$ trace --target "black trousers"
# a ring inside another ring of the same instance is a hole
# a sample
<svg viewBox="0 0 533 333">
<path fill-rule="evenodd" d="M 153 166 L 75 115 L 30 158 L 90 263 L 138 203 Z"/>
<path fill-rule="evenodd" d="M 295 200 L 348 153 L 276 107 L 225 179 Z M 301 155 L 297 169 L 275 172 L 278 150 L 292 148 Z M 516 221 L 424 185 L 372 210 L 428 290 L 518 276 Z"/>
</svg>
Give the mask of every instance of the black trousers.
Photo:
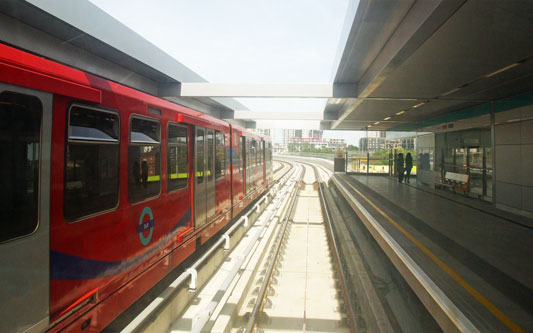
<svg viewBox="0 0 533 333">
<path fill-rule="evenodd" d="M 402 168 L 400 168 L 396 171 L 398 171 L 398 178 L 399 182 L 402 182 L 404 177 L 404 169 Z"/>
<path fill-rule="evenodd" d="M 405 177 L 406 182 L 409 182 L 410 178 L 411 170 L 413 168 L 406 168 L 406 172 Z"/>
</svg>

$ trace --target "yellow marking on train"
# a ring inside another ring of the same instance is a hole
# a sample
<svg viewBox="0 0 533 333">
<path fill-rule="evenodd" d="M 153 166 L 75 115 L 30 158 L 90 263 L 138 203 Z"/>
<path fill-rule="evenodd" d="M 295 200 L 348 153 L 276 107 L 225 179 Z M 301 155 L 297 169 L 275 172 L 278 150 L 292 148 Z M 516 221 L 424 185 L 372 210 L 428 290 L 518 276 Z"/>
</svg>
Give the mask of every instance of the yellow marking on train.
<svg viewBox="0 0 533 333">
<path fill-rule="evenodd" d="M 188 173 L 181 173 L 175 174 L 177 173 L 172 173 L 171 175 L 170 173 L 170 178 L 173 179 L 183 179 L 188 178 Z"/>
<path fill-rule="evenodd" d="M 347 182 L 344 182 L 349 186 L 393 225 L 417 246 L 421 250 L 446 272 L 469 293 L 492 313 L 496 317 L 513 332 L 526 332 L 500 310 L 459 275 L 455 272 L 432 252 L 428 249 L 413 236 L 402 227 L 393 219 L 378 207 L 358 190 L 351 184 Z"/>
</svg>

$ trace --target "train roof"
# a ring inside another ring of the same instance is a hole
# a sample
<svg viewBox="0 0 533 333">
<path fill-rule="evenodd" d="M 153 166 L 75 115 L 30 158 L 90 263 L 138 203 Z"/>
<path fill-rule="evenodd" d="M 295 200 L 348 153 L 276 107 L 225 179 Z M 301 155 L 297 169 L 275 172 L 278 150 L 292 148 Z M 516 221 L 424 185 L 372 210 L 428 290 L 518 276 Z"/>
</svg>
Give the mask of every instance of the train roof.
<svg viewBox="0 0 533 333">
<path fill-rule="evenodd" d="M 14 84 L 25 86 L 35 89 L 71 97 L 93 103 L 101 104 L 103 99 L 103 92 L 107 91 L 141 101 L 149 106 L 176 112 L 176 120 L 180 119 L 177 114 L 183 114 L 181 121 L 204 126 L 208 124 L 219 129 L 229 128 L 229 123 L 214 117 L 128 87 L 81 71 L 45 58 L 2 44 L 0 44 L 0 67 L 3 71 L 6 80 Z"/>
</svg>

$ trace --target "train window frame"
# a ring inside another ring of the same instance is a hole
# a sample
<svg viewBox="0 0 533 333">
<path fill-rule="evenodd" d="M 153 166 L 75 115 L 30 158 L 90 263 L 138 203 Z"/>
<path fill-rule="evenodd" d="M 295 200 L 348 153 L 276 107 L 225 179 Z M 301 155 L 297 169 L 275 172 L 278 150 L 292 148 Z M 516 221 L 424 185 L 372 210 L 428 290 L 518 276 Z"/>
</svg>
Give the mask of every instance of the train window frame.
<svg viewBox="0 0 533 333">
<path fill-rule="evenodd" d="M 63 189 L 63 216 L 66 222 L 70 224 L 82 221 L 117 210 L 120 203 L 120 192 L 121 184 L 120 180 L 121 148 L 121 124 L 122 120 L 120 114 L 117 110 L 78 103 L 72 103 L 67 110 L 66 134 L 64 154 L 64 163 L 63 167 L 64 172 Z M 68 161 L 67 156 L 67 147 L 70 143 L 87 144 L 112 145 L 118 146 L 118 160 L 117 167 L 118 171 L 117 175 L 117 191 L 116 202 L 114 206 L 106 209 L 96 211 L 73 218 L 68 218 L 65 211 L 66 207 L 65 203 L 67 178 L 67 165 Z M 117 117 L 118 126 L 117 131 L 117 140 L 109 140 L 94 138 L 72 136 L 71 121 L 71 113 L 74 108 L 81 108 L 98 112 L 111 114 Z"/>
<path fill-rule="evenodd" d="M 169 194 L 181 191 L 189 188 L 190 175 L 189 164 L 189 126 L 175 122 L 168 121 L 167 124 L 166 146 L 167 154 L 166 174 L 167 180 L 166 179 L 167 192 Z M 180 127 L 186 129 L 186 142 L 185 142 L 187 161 L 187 181 L 185 187 L 179 187 L 173 188 L 169 190 L 170 186 L 169 185 L 170 178 L 169 157 L 169 148 L 172 146 L 177 146 L 181 144 L 177 144 L 169 143 L 169 132 L 170 126 Z"/>
<path fill-rule="evenodd" d="M 132 113 L 129 118 L 128 129 L 128 151 L 127 164 L 128 174 L 127 191 L 128 201 L 130 205 L 134 205 L 138 204 L 155 199 L 160 198 L 162 191 L 162 181 L 161 181 L 163 170 L 161 162 L 162 160 L 162 138 L 161 119 L 144 115 Z M 138 201 L 132 201 L 130 195 L 130 183 L 129 179 L 130 175 L 130 147 L 135 146 L 153 146 L 158 144 L 159 148 L 159 189 L 158 193 L 152 196 L 144 197 Z M 155 143 L 146 141 L 147 142 L 139 141 L 132 141 L 132 124 L 135 119 L 150 121 L 157 123 L 159 128 L 158 137 L 159 141 Z"/>
<path fill-rule="evenodd" d="M 227 167 L 226 158 L 226 134 L 220 131 L 215 131 L 215 182 L 225 178 L 226 174 L 226 165 Z M 223 164 L 220 169 L 218 173 L 217 171 L 217 166 L 220 167 L 219 164 L 220 160 L 217 158 L 218 154 L 218 150 L 221 146 L 222 148 L 222 154 L 223 158 L 222 160 Z M 219 135 L 222 139 L 222 144 L 220 145 L 218 141 L 219 137 Z"/>
</svg>

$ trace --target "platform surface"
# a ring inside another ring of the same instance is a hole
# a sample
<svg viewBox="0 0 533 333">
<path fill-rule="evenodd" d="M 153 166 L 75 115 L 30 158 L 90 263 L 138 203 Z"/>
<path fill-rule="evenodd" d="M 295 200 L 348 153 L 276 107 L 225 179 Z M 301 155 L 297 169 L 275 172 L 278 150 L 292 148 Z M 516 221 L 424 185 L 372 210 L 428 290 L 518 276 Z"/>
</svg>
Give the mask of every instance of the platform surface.
<svg viewBox="0 0 533 333">
<path fill-rule="evenodd" d="M 340 175 L 339 178 L 348 182 L 355 198 L 361 202 L 372 216 L 391 234 L 426 273 L 447 295 L 474 325 L 482 331 L 502 332 L 515 329 L 527 331 L 533 331 L 533 235 L 533 230 L 527 225 L 494 215 L 490 211 L 468 206 L 435 194 L 401 183 L 391 177 L 363 175 Z M 424 247 L 436 256 L 433 259 L 419 247 Z M 451 270 L 447 272 L 437 261 L 439 260 Z M 415 238 L 418 244 L 408 237 L 406 233 Z M 381 212 L 373 207 L 368 201 L 380 208 Z M 353 191 L 354 186 L 359 192 Z"/>
</svg>

